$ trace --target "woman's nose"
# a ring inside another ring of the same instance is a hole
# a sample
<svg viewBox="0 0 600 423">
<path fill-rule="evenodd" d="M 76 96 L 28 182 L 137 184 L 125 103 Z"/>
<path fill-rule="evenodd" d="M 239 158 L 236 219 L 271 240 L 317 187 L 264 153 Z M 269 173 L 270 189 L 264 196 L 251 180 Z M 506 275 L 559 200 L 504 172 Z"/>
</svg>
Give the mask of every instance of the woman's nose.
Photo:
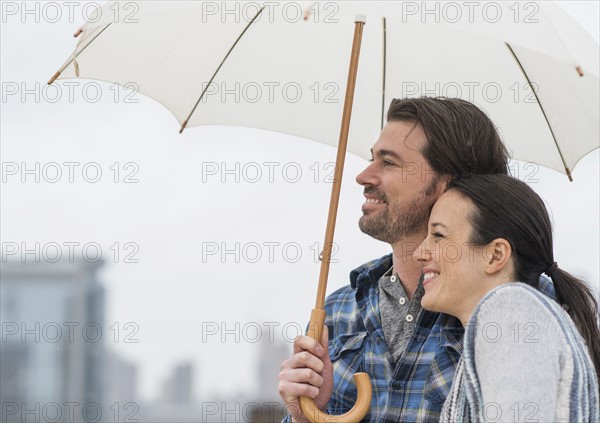
<svg viewBox="0 0 600 423">
<path fill-rule="evenodd" d="M 417 248 L 414 252 L 413 255 L 413 259 L 419 263 L 423 263 L 430 260 L 430 254 L 426 248 L 426 243 L 427 239 L 425 239 Z"/>
</svg>

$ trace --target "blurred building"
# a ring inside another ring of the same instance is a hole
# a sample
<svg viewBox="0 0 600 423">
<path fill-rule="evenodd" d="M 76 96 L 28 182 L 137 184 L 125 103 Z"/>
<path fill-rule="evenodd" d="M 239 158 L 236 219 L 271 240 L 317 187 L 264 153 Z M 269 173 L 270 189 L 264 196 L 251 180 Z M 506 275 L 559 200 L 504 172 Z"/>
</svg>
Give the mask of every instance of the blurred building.
<svg viewBox="0 0 600 423">
<path fill-rule="evenodd" d="M 44 421 L 86 421 L 95 419 L 99 406 L 102 410 L 105 366 L 103 340 L 108 329 L 104 324 L 104 310 L 105 294 L 96 274 L 102 263 L 77 262 L 35 263 L 9 262 L 0 264 L 0 320 L 2 328 L 2 341 L 0 345 L 0 398 L 3 422 Z M 84 411 L 86 404 L 94 404 Z"/>
<path fill-rule="evenodd" d="M 137 391 L 138 367 L 136 364 L 121 358 L 120 356 L 114 353 L 108 353 L 106 356 L 107 375 L 105 397 L 107 404 L 118 404 L 123 408 L 129 403 L 136 403 L 138 399 Z"/>
<path fill-rule="evenodd" d="M 163 384 L 162 395 L 162 400 L 167 403 L 172 404 L 190 404 L 192 397 L 193 364 L 189 363 L 183 363 L 176 366 L 173 370 L 173 372 Z"/>
</svg>

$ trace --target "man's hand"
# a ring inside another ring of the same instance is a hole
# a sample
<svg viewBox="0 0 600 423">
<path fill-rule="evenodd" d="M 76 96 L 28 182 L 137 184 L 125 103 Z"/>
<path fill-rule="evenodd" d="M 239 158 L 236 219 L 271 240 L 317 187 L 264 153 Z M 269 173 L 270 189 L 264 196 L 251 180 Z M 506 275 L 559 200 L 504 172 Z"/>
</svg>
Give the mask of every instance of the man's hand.
<svg viewBox="0 0 600 423">
<path fill-rule="evenodd" d="M 333 371 L 328 349 L 328 330 L 325 324 L 320 344 L 308 336 L 300 336 L 295 339 L 292 357 L 281 364 L 281 370 L 278 377 L 278 391 L 285 404 L 289 414 L 293 417 L 294 422 L 308 422 L 299 406 L 298 396 L 306 396 L 312 398 L 318 408 L 324 411 L 331 397 L 333 389 Z"/>
</svg>

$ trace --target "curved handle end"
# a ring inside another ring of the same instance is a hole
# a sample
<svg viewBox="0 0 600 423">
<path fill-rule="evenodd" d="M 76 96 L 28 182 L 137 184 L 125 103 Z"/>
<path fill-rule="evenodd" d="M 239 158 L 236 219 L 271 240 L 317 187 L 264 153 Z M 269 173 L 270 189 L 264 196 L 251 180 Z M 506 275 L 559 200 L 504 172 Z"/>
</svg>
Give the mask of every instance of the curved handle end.
<svg viewBox="0 0 600 423">
<path fill-rule="evenodd" d="M 372 397 L 372 386 L 369 377 L 367 373 L 360 372 L 354 374 L 354 380 L 357 387 L 357 399 L 355 404 L 351 410 L 344 414 L 336 416 L 327 414 L 318 409 L 313 400 L 307 397 L 300 397 L 300 406 L 305 417 L 312 423 L 359 423 L 365 416 L 369 409 Z"/>
</svg>

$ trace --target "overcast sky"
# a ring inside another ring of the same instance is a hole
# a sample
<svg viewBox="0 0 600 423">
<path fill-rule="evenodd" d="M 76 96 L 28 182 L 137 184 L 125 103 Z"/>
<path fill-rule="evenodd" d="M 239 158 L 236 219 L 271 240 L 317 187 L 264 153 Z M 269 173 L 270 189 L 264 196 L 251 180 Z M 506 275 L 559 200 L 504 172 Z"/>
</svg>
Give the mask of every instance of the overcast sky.
<svg viewBox="0 0 600 423">
<path fill-rule="evenodd" d="M 83 85 L 76 86 L 72 102 L 65 91 L 56 102 L 54 92 L 44 91 L 44 84 L 75 48 L 72 34 L 82 20 L 65 17 L 56 22 L 3 15 L 1 61 L 3 91 L 1 125 L 3 174 L 1 210 L 2 242 L 45 246 L 78 242 L 74 254 L 82 256 L 82 245 L 99 246 L 107 263 L 101 276 L 107 289 L 107 327 L 114 323 L 136 322 L 138 344 L 119 342 L 110 347 L 140 364 L 144 398 L 156 396 L 158 384 L 178 360 L 194 360 L 200 380 L 196 394 L 199 398 L 220 393 L 246 392 L 256 387 L 256 348 L 253 328 L 272 321 L 276 337 L 294 337 L 307 320 L 314 303 L 319 267 L 315 257 L 321 249 L 331 185 L 326 181 L 336 154 L 333 148 L 302 139 L 254 129 L 229 127 L 194 127 L 179 135 L 177 122 L 164 107 L 138 93 L 134 103 L 122 100 L 127 93 L 104 82 L 98 102 L 85 101 L 85 96 L 96 96 Z M 599 286 L 599 155 L 597 149 L 579 162 L 573 173 L 574 183 L 554 170 L 536 169 L 533 187 L 548 203 L 555 225 L 555 257 L 561 267 Z M 353 180 L 368 162 L 349 154 L 346 165 L 335 241 L 339 248 L 331 268 L 328 293 L 346 284 L 349 270 L 390 251 L 389 247 L 360 233 L 357 224 L 363 199 L 362 190 Z M 598 40 L 598 2 L 558 2 Z M 207 328 L 235 328 L 236 321 L 243 329 L 238 343 L 231 334 L 222 342 L 219 335 L 208 335 Z M 31 170 L 39 163 L 39 171 L 22 174 L 23 162 Z M 532 169 L 515 163 L 523 176 Z M 239 250 L 239 264 L 234 253 L 222 254 L 224 250 Z M 238 176 L 225 171 L 238 167 Z M 21 98 L 24 89 L 30 90 L 34 93 Z M 73 170 L 73 182 L 69 182 L 69 169 Z M 16 87 L 17 95 L 5 95 Z"/>
</svg>

